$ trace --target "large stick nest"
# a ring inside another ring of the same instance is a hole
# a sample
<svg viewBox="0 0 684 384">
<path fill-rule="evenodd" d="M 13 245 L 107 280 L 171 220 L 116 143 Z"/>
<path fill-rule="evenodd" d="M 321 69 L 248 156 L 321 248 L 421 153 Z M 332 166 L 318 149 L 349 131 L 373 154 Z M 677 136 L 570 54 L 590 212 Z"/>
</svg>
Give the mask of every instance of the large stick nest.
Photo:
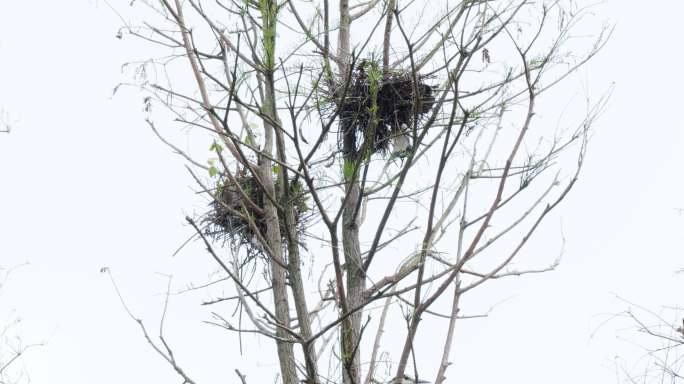
<svg viewBox="0 0 684 384">
<path fill-rule="evenodd" d="M 233 183 L 227 178 L 221 177 L 217 183 L 216 190 L 213 200 L 210 204 L 210 210 L 204 215 L 205 233 L 215 240 L 222 241 L 229 244 L 234 251 L 245 250 L 249 259 L 266 253 L 259 238 L 266 239 L 267 224 L 264 215 L 253 208 L 253 204 L 262 210 L 267 199 L 261 186 L 253 176 L 243 173 L 235 176 Z M 298 240 L 302 237 L 307 222 L 312 218 L 302 183 L 291 183 L 289 196 L 294 204 L 295 234 Z M 284 247 L 287 243 L 286 225 L 283 215 L 279 214 L 280 231 Z M 284 194 L 277 186 L 275 200 L 282 206 L 286 203 Z M 250 203 L 245 197 L 249 197 Z"/>
<path fill-rule="evenodd" d="M 412 149 L 409 139 L 412 128 L 431 110 L 435 100 L 433 95 L 435 88 L 425 82 L 427 77 L 403 70 L 382 71 L 377 62 L 362 60 L 352 72 L 348 86 L 344 80 L 331 85 L 327 91 L 329 101 L 339 112 L 339 146 L 346 155 L 361 156 L 363 151 L 367 154 L 379 153 L 386 154 L 392 142 L 396 151 L 403 151 Z"/>
</svg>

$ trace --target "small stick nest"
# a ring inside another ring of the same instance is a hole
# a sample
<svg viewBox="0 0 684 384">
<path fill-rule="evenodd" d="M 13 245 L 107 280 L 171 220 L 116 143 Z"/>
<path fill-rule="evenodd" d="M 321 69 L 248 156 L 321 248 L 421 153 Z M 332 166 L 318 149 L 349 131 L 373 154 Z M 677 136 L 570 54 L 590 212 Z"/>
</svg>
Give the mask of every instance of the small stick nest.
<svg viewBox="0 0 684 384">
<path fill-rule="evenodd" d="M 397 70 L 383 72 L 377 62 L 363 60 L 353 71 L 345 94 L 345 83 L 333 84 L 327 92 L 339 111 L 340 126 L 339 139 L 340 146 L 345 155 L 362 156 L 361 152 L 386 154 L 392 141 L 394 145 L 394 152 L 410 150 L 412 146 L 409 140 L 411 130 L 414 124 L 429 112 L 435 101 L 433 94 L 435 88 L 425 82 L 426 76 L 414 75 L 411 71 Z"/>
<path fill-rule="evenodd" d="M 246 250 L 248 259 L 265 253 L 258 236 L 266 238 L 267 227 L 265 217 L 253 208 L 252 204 L 243 197 L 247 195 L 253 204 L 262 209 L 267 198 L 254 176 L 243 173 L 235 176 L 235 183 L 226 178 L 222 178 L 217 182 L 216 193 L 213 200 L 210 204 L 210 210 L 204 216 L 205 234 L 214 239 L 229 243 L 234 251 Z M 310 211 L 301 181 L 296 183 L 290 183 L 290 198 L 294 200 L 294 213 L 296 224 L 296 231 L 300 238 L 305 228 L 305 223 L 313 216 L 305 213 Z M 287 237 L 284 218 L 279 214 L 281 236 L 285 246 Z M 276 202 L 284 202 L 283 193 L 276 186 Z M 254 230 L 258 230 L 259 235 Z"/>
</svg>

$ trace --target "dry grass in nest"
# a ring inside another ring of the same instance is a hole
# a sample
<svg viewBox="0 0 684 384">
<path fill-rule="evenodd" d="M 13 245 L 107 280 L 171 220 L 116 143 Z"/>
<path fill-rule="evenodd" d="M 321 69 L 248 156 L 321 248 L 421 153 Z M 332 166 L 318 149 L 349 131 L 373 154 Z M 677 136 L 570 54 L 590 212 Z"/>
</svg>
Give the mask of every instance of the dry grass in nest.
<svg viewBox="0 0 684 384">
<path fill-rule="evenodd" d="M 204 215 L 205 233 L 216 241 L 222 241 L 230 245 L 234 251 L 245 250 L 249 260 L 254 256 L 265 254 L 259 238 L 266 238 L 267 227 L 265 217 L 252 207 L 243 196 L 248 196 L 252 203 L 263 210 L 264 204 L 267 198 L 256 179 L 252 175 L 242 175 L 235 177 L 235 183 L 225 178 L 220 178 L 216 187 L 216 194 L 210 206 L 210 210 Z M 306 202 L 306 196 L 302 184 L 298 182 L 290 185 L 290 198 L 294 199 L 294 212 L 297 234 L 302 235 L 306 224 L 312 216 Z M 285 246 L 287 237 L 284 219 L 279 214 L 281 235 Z M 285 198 L 281 192 L 276 191 L 276 200 L 283 204 Z"/>
<path fill-rule="evenodd" d="M 409 150 L 412 146 L 408 139 L 412 126 L 429 112 L 433 105 L 435 88 L 425 82 L 426 78 L 420 75 L 414 76 L 411 71 L 394 70 L 383 73 L 377 62 L 363 60 L 353 71 L 345 94 L 345 84 L 335 84 L 327 91 L 331 104 L 339 110 L 340 127 L 339 138 L 340 149 L 347 155 L 362 156 L 361 152 L 386 154 L 393 140 L 397 146 L 396 138 L 402 138 L 404 148 L 395 148 L 395 150 Z"/>
</svg>

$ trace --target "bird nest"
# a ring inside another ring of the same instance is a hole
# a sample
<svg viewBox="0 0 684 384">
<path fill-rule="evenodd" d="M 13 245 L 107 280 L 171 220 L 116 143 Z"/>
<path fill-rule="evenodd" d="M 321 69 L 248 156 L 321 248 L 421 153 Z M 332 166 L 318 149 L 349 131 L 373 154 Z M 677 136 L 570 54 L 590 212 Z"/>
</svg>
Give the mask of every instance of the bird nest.
<svg viewBox="0 0 684 384">
<path fill-rule="evenodd" d="M 409 150 L 413 147 L 409 139 L 412 128 L 429 112 L 435 101 L 433 94 L 435 90 L 433 86 L 426 83 L 426 76 L 416 75 L 411 71 L 399 70 L 382 71 L 378 63 L 364 59 L 352 72 L 348 85 L 345 80 L 330 85 L 326 92 L 330 105 L 338 111 L 340 124 L 339 139 L 340 148 L 347 155 L 360 156 L 377 153 L 386 154 L 392 143 L 395 152 Z"/>
<path fill-rule="evenodd" d="M 210 204 L 210 210 L 204 215 L 205 233 L 216 241 L 222 241 L 229 244 L 236 252 L 241 249 L 246 250 L 249 260 L 253 256 L 264 254 L 264 250 L 261 241 L 266 238 L 267 225 L 263 210 L 267 197 L 258 181 L 251 175 L 243 174 L 234 176 L 233 182 L 226 178 L 219 178 L 216 187 L 216 191 Z M 297 235 L 302 235 L 306 224 L 312 216 L 307 201 L 303 186 L 300 182 L 290 183 L 290 191 L 289 196 L 294 202 L 294 214 Z M 283 244 L 287 244 L 286 225 L 282 214 L 279 214 L 280 230 Z M 285 202 L 285 196 L 277 186 L 275 200 L 281 204 Z"/>
</svg>

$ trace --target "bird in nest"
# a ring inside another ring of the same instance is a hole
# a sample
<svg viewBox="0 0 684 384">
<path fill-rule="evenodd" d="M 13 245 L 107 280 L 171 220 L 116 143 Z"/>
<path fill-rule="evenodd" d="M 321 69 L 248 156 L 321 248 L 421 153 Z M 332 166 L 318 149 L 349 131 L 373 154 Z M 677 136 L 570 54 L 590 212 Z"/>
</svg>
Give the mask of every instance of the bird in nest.
<svg viewBox="0 0 684 384">
<path fill-rule="evenodd" d="M 409 134 L 410 134 L 407 126 L 405 123 L 401 123 L 401 129 L 392 139 L 393 150 L 391 156 L 393 159 L 396 158 L 402 159 L 406 157 L 411 148 Z"/>
</svg>

